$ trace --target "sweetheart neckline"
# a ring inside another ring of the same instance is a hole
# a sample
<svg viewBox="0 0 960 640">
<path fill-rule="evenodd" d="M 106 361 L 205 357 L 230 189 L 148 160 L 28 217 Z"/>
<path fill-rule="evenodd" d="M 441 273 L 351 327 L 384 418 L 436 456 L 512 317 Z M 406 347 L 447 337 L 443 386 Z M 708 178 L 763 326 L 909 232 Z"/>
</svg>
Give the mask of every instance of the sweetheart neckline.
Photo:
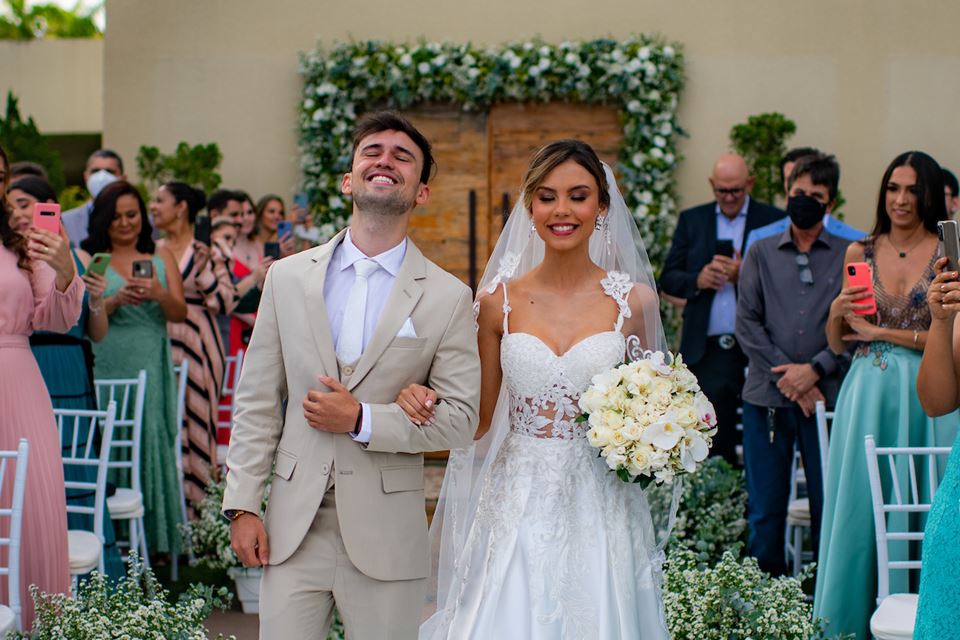
<svg viewBox="0 0 960 640">
<path fill-rule="evenodd" d="M 573 344 L 565 351 L 561 354 L 557 354 L 542 338 L 531 333 L 525 332 L 511 332 L 505 335 L 504 338 L 515 335 L 529 336 L 541 344 L 552 355 L 557 359 L 561 359 L 568 355 L 575 349 L 590 339 L 600 336 L 611 334 L 615 334 L 623 338 L 623 334 L 619 331 L 615 330 L 608 330 L 589 335 L 579 340 Z"/>
</svg>

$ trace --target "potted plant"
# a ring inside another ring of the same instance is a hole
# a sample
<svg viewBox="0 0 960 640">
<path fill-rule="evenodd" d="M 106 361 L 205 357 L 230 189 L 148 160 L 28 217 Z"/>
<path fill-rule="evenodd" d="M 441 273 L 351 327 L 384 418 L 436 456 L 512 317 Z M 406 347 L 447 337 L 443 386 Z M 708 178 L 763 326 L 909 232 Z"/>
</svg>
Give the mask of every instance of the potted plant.
<svg viewBox="0 0 960 640">
<path fill-rule="evenodd" d="M 244 613 L 255 614 L 259 612 L 259 585 L 262 571 L 260 567 L 248 568 L 242 566 L 230 546 L 230 523 L 221 514 L 225 483 L 222 481 L 208 485 L 203 501 L 196 505 L 198 519 L 181 526 L 186 543 L 195 555 L 197 564 L 216 570 L 225 570 L 235 583 L 237 596 L 240 602 Z M 269 490 L 269 484 L 261 506 L 261 512 L 265 509 Z"/>
</svg>

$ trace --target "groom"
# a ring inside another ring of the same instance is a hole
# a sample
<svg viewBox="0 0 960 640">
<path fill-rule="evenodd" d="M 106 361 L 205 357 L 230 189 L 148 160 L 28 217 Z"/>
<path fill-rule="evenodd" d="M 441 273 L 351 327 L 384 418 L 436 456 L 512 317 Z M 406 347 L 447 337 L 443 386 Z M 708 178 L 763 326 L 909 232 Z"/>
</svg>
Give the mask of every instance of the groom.
<svg viewBox="0 0 960 640">
<path fill-rule="evenodd" d="M 353 197 L 351 226 L 324 245 L 277 262 L 268 272 L 256 323 L 238 387 L 236 412 L 227 461 L 228 473 L 222 513 L 231 520 L 231 546 L 245 566 L 264 566 L 260 599 L 260 638 L 264 640 L 325 639 L 336 604 L 351 639 L 415 638 L 431 565 L 424 508 L 423 453 L 470 445 L 478 420 L 480 375 L 470 289 L 426 259 L 406 235 L 412 210 L 429 199 L 428 181 L 433 164 L 429 142 L 408 120 L 394 113 L 380 111 L 362 119 L 355 130 L 351 171 L 342 177 L 342 193 Z M 413 383 L 429 386 L 439 397 L 431 424 L 414 425 L 394 402 L 400 390 Z M 260 500 L 272 471 L 273 483 L 264 520 L 260 519 Z"/>
</svg>

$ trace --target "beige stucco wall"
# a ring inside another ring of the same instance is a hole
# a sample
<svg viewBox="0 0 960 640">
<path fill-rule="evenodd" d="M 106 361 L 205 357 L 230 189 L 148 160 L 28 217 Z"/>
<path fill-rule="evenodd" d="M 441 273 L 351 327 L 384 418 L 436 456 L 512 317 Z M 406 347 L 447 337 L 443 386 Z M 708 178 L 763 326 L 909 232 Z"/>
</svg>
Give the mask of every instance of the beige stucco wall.
<svg viewBox="0 0 960 640">
<path fill-rule="evenodd" d="M 20 98 L 21 115 L 33 117 L 40 131 L 46 134 L 79 133 L 99 133 L 103 127 L 103 63 L 104 41 L 90 39 L 69 39 L 71 40 L 0 41 L 0 87 L 4 104 L 9 89 Z"/>
<path fill-rule="evenodd" d="M 881 172 L 894 155 L 909 148 L 925 149 L 944 164 L 960 170 L 960 43 L 960 3 L 943 0 L 808 0 L 802 3 L 777 0 L 614 0 L 529 2 L 524 0 L 367 2 L 362 3 L 307 0 L 107 0 L 104 124 L 105 142 L 131 159 L 140 143 L 155 144 L 168 151 L 180 140 L 218 142 L 225 156 L 222 168 L 226 185 L 244 186 L 256 194 L 272 191 L 291 194 L 298 180 L 295 112 L 300 90 L 296 53 L 320 42 L 372 38 L 399 41 L 418 39 L 494 42 L 540 36 L 551 41 L 658 31 L 683 44 L 687 55 L 688 83 L 681 100 L 681 122 L 691 136 L 680 145 L 685 158 L 678 175 L 682 203 L 687 206 L 711 198 L 705 178 L 715 157 L 726 148 L 728 128 L 751 114 L 778 109 L 796 121 L 799 131 L 790 144 L 814 145 L 838 154 L 849 219 L 865 228 L 870 223 Z"/>
</svg>

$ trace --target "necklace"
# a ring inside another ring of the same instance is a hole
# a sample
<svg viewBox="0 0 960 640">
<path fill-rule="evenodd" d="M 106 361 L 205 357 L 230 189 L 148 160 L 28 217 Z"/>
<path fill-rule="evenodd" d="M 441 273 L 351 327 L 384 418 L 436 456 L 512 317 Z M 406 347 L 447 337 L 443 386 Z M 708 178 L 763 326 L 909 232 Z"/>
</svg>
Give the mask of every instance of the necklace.
<svg viewBox="0 0 960 640">
<path fill-rule="evenodd" d="M 921 236 L 920 240 L 906 250 L 902 250 L 897 247 L 892 241 L 888 233 L 887 238 L 888 242 L 894 250 L 898 252 L 898 256 L 902 259 L 906 258 L 908 253 L 919 246 L 923 242 L 924 238 Z"/>
</svg>

